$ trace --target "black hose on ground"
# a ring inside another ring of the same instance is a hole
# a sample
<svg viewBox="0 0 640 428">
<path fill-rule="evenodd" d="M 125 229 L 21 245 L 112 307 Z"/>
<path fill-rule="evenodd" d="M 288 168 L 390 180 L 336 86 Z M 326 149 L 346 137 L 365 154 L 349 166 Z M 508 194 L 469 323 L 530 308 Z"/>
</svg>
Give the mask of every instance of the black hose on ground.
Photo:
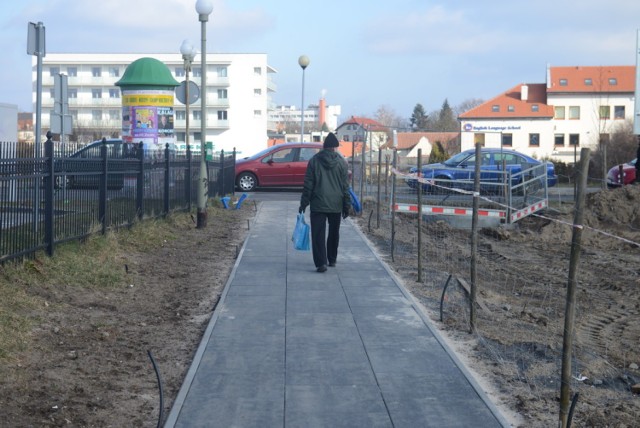
<svg viewBox="0 0 640 428">
<path fill-rule="evenodd" d="M 161 377 L 159 371 L 152 354 L 150 350 L 147 350 L 148 355 L 152 363 L 156 375 L 159 388 L 159 412 L 158 419 L 157 428 L 160 428 L 162 425 L 164 405 L 163 402 L 163 390 Z"/>
</svg>

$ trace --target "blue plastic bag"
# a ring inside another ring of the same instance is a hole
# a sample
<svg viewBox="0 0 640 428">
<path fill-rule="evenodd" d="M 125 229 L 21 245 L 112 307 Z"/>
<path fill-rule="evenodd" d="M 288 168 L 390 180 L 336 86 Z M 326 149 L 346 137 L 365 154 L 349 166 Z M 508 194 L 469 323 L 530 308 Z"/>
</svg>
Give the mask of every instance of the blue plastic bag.
<svg viewBox="0 0 640 428">
<path fill-rule="evenodd" d="M 349 192 L 351 197 L 351 203 L 355 213 L 359 215 L 362 210 L 362 207 L 358 198 L 352 188 L 349 188 Z"/>
<path fill-rule="evenodd" d="M 305 221 L 304 214 L 299 212 L 297 219 L 295 227 L 293 232 L 292 239 L 295 249 L 298 250 L 306 251 L 310 250 L 310 229 L 309 225 Z"/>
</svg>

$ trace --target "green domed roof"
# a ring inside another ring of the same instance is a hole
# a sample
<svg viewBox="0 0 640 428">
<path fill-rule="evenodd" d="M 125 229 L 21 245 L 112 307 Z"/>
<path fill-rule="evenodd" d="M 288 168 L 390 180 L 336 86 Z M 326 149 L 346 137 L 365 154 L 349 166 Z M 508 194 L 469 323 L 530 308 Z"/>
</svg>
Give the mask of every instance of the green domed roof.
<svg viewBox="0 0 640 428">
<path fill-rule="evenodd" d="M 124 87 L 131 86 L 142 86 L 146 87 L 151 86 L 169 87 L 173 88 L 181 85 L 173 77 L 168 67 L 160 61 L 153 58 L 145 57 L 132 62 L 126 69 L 122 78 L 115 83 L 116 86 Z"/>
</svg>

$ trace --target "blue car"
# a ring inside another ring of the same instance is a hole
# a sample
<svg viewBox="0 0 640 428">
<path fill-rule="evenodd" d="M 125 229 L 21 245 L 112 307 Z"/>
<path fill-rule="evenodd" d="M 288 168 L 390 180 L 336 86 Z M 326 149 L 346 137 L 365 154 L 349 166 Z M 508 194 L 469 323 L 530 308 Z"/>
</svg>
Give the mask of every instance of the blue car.
<svg viewBox="0 0 640 428">
<path fill-rule="evenodd" d="M 554 186 L 557 182 L 554 164 L 550 162 L 543 162 L 513 150 L 496 148 L 481 148 L 480 181 L 482 191 L 494 192 L 507 181 L 507 177 L 511 177 L 511 186 L 516 188 L 520 186 L 522 192 L 525 187 L 538 189 L 544 186 L 543 176 L 546 176 L 548 188 Z M 427 164 L 422 167 L 421 177 L 427 179 L 434 179 L 429 183 L 421 183 L 423 192 L 436 191 L 438 187 L 453 188 L 472 190 L 475 174 L 475 166 L 476 162 L 475 149 L 470 149 L 453 156 L 442 163 Z M 414 189 L 418 189 L 418 181 L 414 179 L 406 179 L 407 185 Z M 412 167 L 409 172 L 414 175 L 417 171 L 417 167 Z"/>
</svg>

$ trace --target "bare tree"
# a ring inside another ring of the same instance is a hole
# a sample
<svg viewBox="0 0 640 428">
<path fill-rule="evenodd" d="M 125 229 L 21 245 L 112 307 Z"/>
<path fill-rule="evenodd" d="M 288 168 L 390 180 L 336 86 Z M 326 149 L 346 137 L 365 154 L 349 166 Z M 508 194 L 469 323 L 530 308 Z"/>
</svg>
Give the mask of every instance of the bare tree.
<svg viewBox="0 0 640 428">
<path fill-rule="evenodd" d="M 468 111 L 484 103 L 484 100 L 477 98 L 471 98 L 465 100 L 456 107 L 454 108 L 454 112 L 456 116 L 460 116 L 459 115 Z"/>
<path fill-rule="evenodd" d="M 602 179 L 600 171 L 607 170 L 611 167 L 620 164 L 628 162 L 635 157 L 637 145 L 636 137 L 633 133 L 633 124 L 630 118 L 619 124 L 610 135 L 608 140 L 603 138 L 590 158 L 590 166 L 589 170 L 594 172 L 594 176 Z"/>
<path fill-rule="evenodd" d="M 407 121 L 401 117 L 397 115 L 395 111 L 391 107 L 387 105 L 381 105 L 376 111 L 374 115 L 375 120 L 382 124 L 390 129 L 396 129 L 400 130 L 409 128 Z"/>
</svg>

